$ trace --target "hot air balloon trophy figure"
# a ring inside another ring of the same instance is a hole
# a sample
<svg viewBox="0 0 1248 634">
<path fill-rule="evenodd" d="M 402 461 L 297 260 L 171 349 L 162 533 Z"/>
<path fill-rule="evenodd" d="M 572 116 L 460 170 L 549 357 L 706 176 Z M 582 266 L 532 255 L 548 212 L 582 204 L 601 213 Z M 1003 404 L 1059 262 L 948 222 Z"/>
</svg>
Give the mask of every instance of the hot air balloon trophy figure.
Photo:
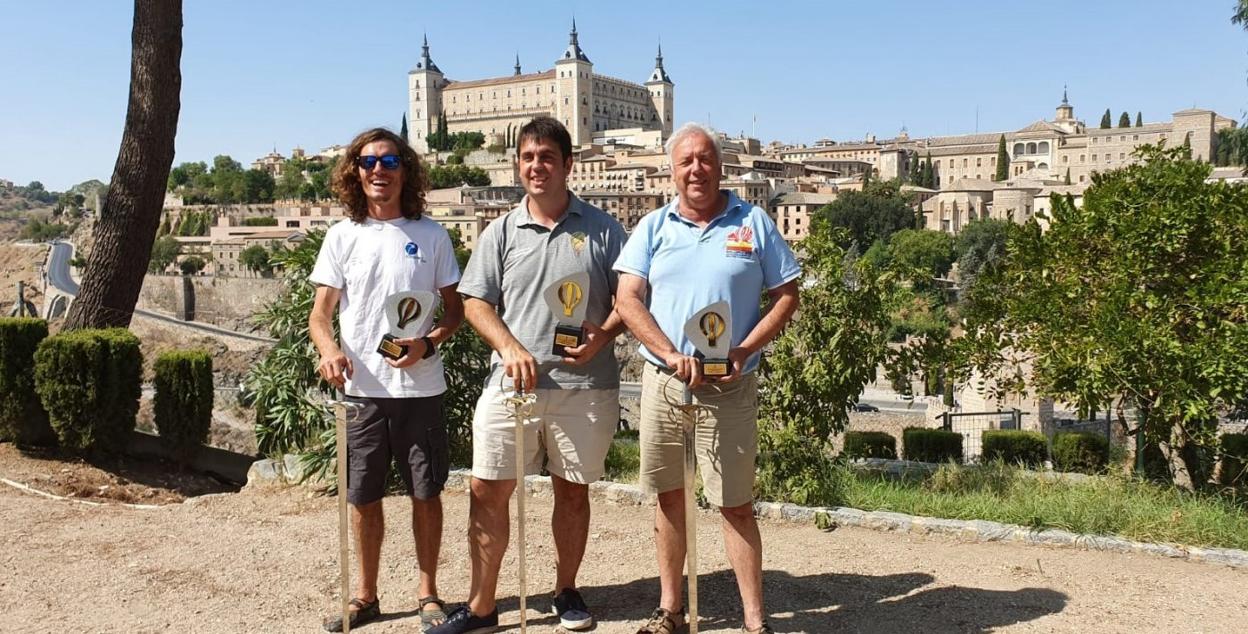
<svg viewBox="0 0 1248 634">
<path fill-rule="evenodd" d="M 410 291 L 396 293 L 387 297 L 384 303 L 386 320 L 390 330 L 383 335 L 377 349 L 378 353 L 392 360 L 398 360 L 407 353 L 407 346 L 396 343 L 396 339 L 417 337 L 427 332 L 437 301 L 435 294 L 428 291 Z"/>
<path fill-rule="evenodd" d="M 573 348 L 581 345 L 585 340 L 582 324 L 585 320 L 587 304 L 586 300 L 590 290 L 590 280 L 588 272 L 580 272 L 560 279 L 548 286 L 544 293 L 544 299 L 554 315 L 557 323 L 554 334 L 552 353 L 561 357 L 567 357 L 566 348 Z"/>
<path fill-rule="evenodd" d="M 700 359 L 701 372 L 704 377 L 715 379 L 730 375 L 732 368 L 727 354 L 731 348 L 731 314 L 729 305 L 725 300 L 704 308 L 697 313 L 686 323 L 685 334 L 697 350 L 696 356 Z"/>
</svg>

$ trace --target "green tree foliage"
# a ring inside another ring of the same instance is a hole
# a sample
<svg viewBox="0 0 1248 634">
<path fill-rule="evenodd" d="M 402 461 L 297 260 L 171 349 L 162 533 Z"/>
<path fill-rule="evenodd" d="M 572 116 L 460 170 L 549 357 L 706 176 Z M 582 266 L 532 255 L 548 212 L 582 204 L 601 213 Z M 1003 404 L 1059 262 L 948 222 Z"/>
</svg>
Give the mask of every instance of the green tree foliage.
<svg viewBox="0 0 1248 634">
<path fill-rule="evenodd" d="M 249 226 L 262 227 L 277 226 L 278 222 L 276 218 L 272 216 L 258 216 L 245 218 L 241 222 L 242 226 Z"/>
<path fill-rule="evenodd" d="M 35 386 L 61 447 L 81 451 L 115 451 L 123 447 L 130 432 L 134 429 L 141 391 L 142 356 L 137 337 L 124 328 L 108 329 L 81 329 L 63 332 L 43 340 L 35 354 Z"/>
<path fill-rule="evenodd" d="M 920 180 L 921 174 L 921 162 L 916 154 L 907 154 L 908 162 L 908 173 L 906 177 L 907 182 L 914 185 L 923 186 Z"/>
<path fill-rule="evenodd" d="M 489 176 L 481 168 L 467 166 L 462 165 L 451 165 L 433 166 L 429 168 L 429 177 L 432 189 L 438 189 L 458 187 L 463 185 L 476 186 L 486 186 L 490 184 Z"/>
<path fill-rule="evenodd" d="M 1143 127 L 1142 115 L 1142 111 L 1137 111 L 1135 122 L 1135 127 Z"/>
<path fill-rule="evenodd" d="M 926 188 L 933 189 L 937 189 L 937 181 L 934 164 L 930 152 L 928 152 L 925 159 L 922 169 L 922 186 Z"/>
<path fill-rule="evenodd" d="M 189 211 L 181 214 L 179 221 L 174 232 L 176 235 L 185 237 L 190 236 L 206 236 L 215 221 L 215 214 L 210 211 L 200 211 L 202 212 Z"/>
<path fill-rule="evenodd" d="M 195 255 L 182 259 L 179 263 L 179 269 L 183 275 L 193 275 L 197 274 L 205 268 L 206 264 L 204 259 Z"/>
<path fill-rule="evenodd" d="M 1131 120 L 1129 114 L 1125 111 L 1121 113 L 1118 124 L 1118 128 L 1131 128 Z"/>
<path fill-rule="evenodd" d="M 167 184 L 168 191 L 180 195 L 186 204 L 257 204 L 273 202 L 276 185 L 272 176 L 266 171 L 259 169 L 243 169 L 242 165 L 227 155 L 215 156 L 211 169 L 205 162 L 187 162 L 174 167 L 170 172 Z"/>
<path fill-rule="evenodd" d="M 407 119 L 406 113 L 403 113 L 402 118 L 400 132 L 400 136 L 405 140 L 411 142 L 408 138 L 409 135 Z"/>
<path fill-rule="evenodd" d="M 999 182 L 1007 180 L 1009 176 L 1010 156 L 1007 150 L 1005 137 L 1002 134 L 999 139 L 996 168 L 994 180 Z"/>
<path fill-rule="evenodd" d="M 1139 415 L 1132 433 L 1145 429 L 1145 456 L 1159 456 L 1162 443 L 1176 449 L 1197 487 L 1207 482 L 1209 461 L 1203 449 L 1213 445 L 1211 421 L 1248 393 L 1248 280 L 1248 188 L 1222 182 L 1206 183 L 1211 166 L 1188 159 L 1182 149 L 1146 146 L 1137 151 L 1143 162 L 1096 176 L 1080 208 L 1064 197 L 1054 197 L 1050 230 L 1042 232 L 1034 219 L 1011 236 L 1007 257 L 990 282 L 979 310 L 970 311 L 966 327 L 977 365 L 988 376 L 1009 376 L 1011 353 L 1022 354 L 1033 365 L 1033 387 L 1042 394 L 1075 404 L 1085 411 L 1111 409 L 1116 403 L 1134 407 Z M 1020 388 L 1023 377 L 1016 372 L 1006 387 Z"/>
<path fill-rule="evenodd" d="M 1219 166 L 1248 166 L 1248 127 L 1243 128 L 1223 128 L 1217 132 L 1215 153 L 1213 159 L 1214 163 Z"/>
<path fill-rule="evenodd" d="M 19 237 L 21 239 L 39 242 L 52 240 L 60 238 L 66 235 L 70 232 L 71 228 L 65 224 L 44 222 L 37 218 L 31 218 L 23 227 Z"/>
<path fill-rule="evenodd" d="M 1009 235 L 1017 225 L 1007 220 L 995 219 L 984 219 L 968 223 L 958 235 L 954 245 L 954 252 L 964 287 L 977 276 L 982 268 L 987 265 L 994 265 L 1005 256 Z"/>
<path fill-rule="evenodd" d="M 247 269 L 265 276 L 270 275 L 273 271 L 273 263 L 270 257 L 270 251 L 261 245 L 254 244 L 243 249 L 239 256 L 239 263 Z"/>
<path fill-rule="evenodd" d="M 1067 168 L 1064 179 L 1064 185 L 1070 185 L 1072 184 L 1070 168 Z"/>
<path fill-rule="evenodd" d="M 180 462 L 187 463 L 208 439 L 211 422 L 214 399 L 212 360 L 209 351 L 173 351 L 160 354 L 154 365 L 154 421 L 162 441 Z"/>
<path fill-rule="evenodd" d="M 1100 122 L 1099 129 L 1108 129 L 1112 127 L 1112 122 L 1110 110 L 1107 108 Z"/>
<path fill-rule="evenodd" d="M 181 245 L 173 236 L 166 236 L 156 240 L 153 245 L 149 262 L 148 271 L 152 273 L 160 273 L 165 271 L 177 258 L 181 251 Z"/>
<path fill-rule="evenodd" d="M 892 275 L 867 266 L 841 245 L 851 242 L 844 229 L 830 224 L 822 214 L 813 221 L 810 235 L 802 243 L 803 280 L 800 312 L 775 340 L 760 367 L 760 382 L 767 387 L 759 394 L 760 420 L 759 488 L 764 497 L 807 504 L 827 502 L 837 484 L 830 463 L 832 435 L 845 429 L 849 412 L 865 385 L 874 379 L 876 367 L 886 359 L 888 315 L 886 303 L 893 285 Z"/>
<path fill-rule="evenodd" d="M 46 413 L 35 390 L 34 378 L 35 370 L 34 356 L 38 346 L 48 335 L 47 323 L 41 319 L 25 318 L 0 318 L 0 440 L 24 443 L 43 444 L 53 441 L 55 437 L 49 425 Z"/>
<path fill-rule="evenodd" d="M 900 186 L 896 181 L 874 182 L 860 192 L 854 191 L 842 192 L 836 200 L 818 210 L 815 215 L 821 217 L 833 226 L 846 229 L 846 233 L 839 234 L 844 243 L 839 246 L 848 248 L 851 243 L 857 244 L 860 252 L 879 239 L 887 241 L 892 234 L 902 229 L 916 227 L 916 213 L 909 200 L 900 190 Z"/>
<path fill-rule="evenodd" d="M 922 229 L 902 229 L 891 236 L 889 243 L 889 261 L 903 276 L 911 280 L 916 288 L 933 288 L 932 278 L 945 276 L 949 271 L 955 257 L 953 236 L 945 232 Z"/>
</svg>

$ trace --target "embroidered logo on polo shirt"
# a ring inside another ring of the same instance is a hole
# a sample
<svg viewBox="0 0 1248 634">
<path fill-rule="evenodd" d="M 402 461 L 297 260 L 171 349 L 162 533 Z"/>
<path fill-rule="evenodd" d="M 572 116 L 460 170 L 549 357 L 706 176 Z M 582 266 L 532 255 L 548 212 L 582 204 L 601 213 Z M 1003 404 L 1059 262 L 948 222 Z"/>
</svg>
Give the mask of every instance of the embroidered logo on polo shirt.
<svg viewBox="0 0 1248 634">
<path fill-rule="evenodd" d="M 747 226 L 742 226 L 730 232 L 727 237 L 725 247 L 725 255 L 732 257 L 744 258 L 748 259 L 753 257 L 754 246 L 753 243 L 753 233 L 751 228 Z"/>
<path fill-rule="evenodd" d="M 570 235 L 570 241 L 574 251 L 579 256 L 587 244 L 587 235 L 582 232 L 577 232 Z"/>
<path fill-rule="evenodd" d="M 417 258 L 419 254 L 419 249 L 416 243 L 409 241 L 404 248 L 405 252 L 408 256 L 413 258 Z"/>
</svg>

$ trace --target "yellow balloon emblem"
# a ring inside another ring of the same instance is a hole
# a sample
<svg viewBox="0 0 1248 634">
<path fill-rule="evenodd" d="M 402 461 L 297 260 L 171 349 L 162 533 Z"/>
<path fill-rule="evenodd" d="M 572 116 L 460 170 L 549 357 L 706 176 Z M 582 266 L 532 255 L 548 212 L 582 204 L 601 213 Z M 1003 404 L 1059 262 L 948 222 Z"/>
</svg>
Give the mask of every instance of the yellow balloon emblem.
<svg viewBox="0 0 1248 634">
<path fill-rule="evenodd" d="M 707 337 L 708 344 L 712 347 L 715 347 L 719 337 L 723 335 L 725 330 L 725 322 L 722 316 L 717 313 L 712 311 L 704 314 L 699 321 L 699 328 L 703 335 Z"/>
<path fill-rule="evenodd" d="M 569 281 L 560 285 L 558 292 L 558 298 L 562 304 L 565 317 L 571 317 L 575 308 L 581 301 L 583 297 L 583 292 L 579 284 Z"/>
</svg>

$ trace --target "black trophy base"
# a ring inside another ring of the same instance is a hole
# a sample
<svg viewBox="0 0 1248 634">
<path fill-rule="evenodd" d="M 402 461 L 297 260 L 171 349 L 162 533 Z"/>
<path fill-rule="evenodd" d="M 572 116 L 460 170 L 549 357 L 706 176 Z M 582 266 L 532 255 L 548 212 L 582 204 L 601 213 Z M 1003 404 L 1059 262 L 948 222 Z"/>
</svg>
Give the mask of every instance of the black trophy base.
<svg viewBox="0 0 1248 634">
<path fill-rule="evenodd" d="M 394 342 L 395 338 L 392 334 L 384 334 L 377 350 L 382 356 L 396 361 L 406 355 L 408 350 L 407 346 L 398 344 Z"/>
<path fill-rule="evenodd" d="M 701 373 L 704 378 L 718 379 L 727 376 L 731 373 L 731 362 L 727 359 L 710 359 L 704 358 L 700 359 Z"/>
<path fill-rule="evenodd" d="M 562 357 L 567 356 L 566 349 L 580 346 L 584 340 L 584 333 L 582 328 L 578 327 L 563 325 L 556 326 L 554 340 L 552 350 L 552 354 Z"/>
</svg>

